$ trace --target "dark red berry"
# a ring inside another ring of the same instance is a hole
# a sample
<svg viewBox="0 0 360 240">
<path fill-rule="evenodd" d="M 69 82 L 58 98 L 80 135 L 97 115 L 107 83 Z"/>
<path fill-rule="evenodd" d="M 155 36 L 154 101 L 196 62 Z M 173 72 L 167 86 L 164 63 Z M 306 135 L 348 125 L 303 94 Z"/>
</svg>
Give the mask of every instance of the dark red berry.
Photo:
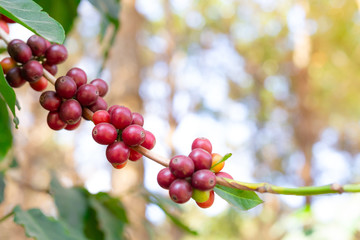
<svg viewBox="0 0 360 240">
<path fill-rule="evenodd" d="M 95 112 L 99 110 L 106 110 L 108 106 L 106 102 L 103 98 L 99 96 L 94 104 L 89 106 L 88 108 L 93 112 Z"/>
<path fill-rule="evenodd" d="M 3 70 L 3 73 L 6 74 L 13 68 L 16 67 L 16 61 L 10 57 L 7 57 L 3 58 L 0 62 L 0 64 Z"/>
<path fill-rule="evenodd" d="M 47 45 L 46 41 L 43 37 L 36 35 L 32 35 L 27 41 L 27 45 L 31 48 L 33 56 L 42 56 L 44 55 L 46 50 L 47 50 Z"/>
<path fill-rule="evenodd" d="M 61 63 L 65 61 L 67 57 L 67 51 L 64 45 L 54 44 L 47 48 L 47 49 L 45 53 L 46 61 L 48 64 L 52 65 Z"/>
<path fill-rule="evenodd" d="M 131 146 L 137 146 L 144 142 L 145 138 L 145 131 L 141 126 L 137 125 L 130 125 L 124 129 L 122 133 L 122 139 L 126 145 Z"/>
<path fill-rule="evenodd" d="M 39 101 L 42 107 L 47 110 L 52 111 L 57 111 L 59 108 L 61 104 L 61 98 L 53 91 L 47 91 L 42 93 L 39 99 Z"/>
<path fill-rule="evenodd" d="M 32 52 L 29 46 L 21 40 L 17 39 L 14 39 L 8 44 L 7 49 L 10 56 L 16 61 L 21 63 L 25 63 L 29 61 L 30 60 L 32 56 Z"/>
<path fill-rule="evenodd" d="M 183 155 L 178 155 L 171 158 L 170 162 L 169 167 L 171 171 L 176 177 L 180 178 L 184 178 L 189 177 L 193 174 L 194 170 L 194 164 L 192 160 L 190 158 Z"/>
<path fill-rule="evenodd" d="M 110 114 L 105 110 L 100 110 L 96 111 L 93 115 L 93 119 L 92 119 L 95 125 L 101 123 L 101 122 L 105 122 L 110 123 Z"/>
<path fill-rule="evenodd" d="M 72 98 L 75 94 L 77 90 L 77 88 L 76 84 L 72 78 L 67 76 L 62 76 L 57 79 L 55 83 L 55 88 L 58 95 L 63 98 L 68 99 Z"/>
<path fill-rule="evenodd" d="M 110 122 L 118 129 L 123 129 L 130 125 L 132 121 L 132 114 L 130 110 L 126 107 L 122 106 L 118 106 L 111 111 L 110 116 Z"/>
<path fill-rule="evenodd" d="M 61 120 L 58 112 L 49 112 L 47 118 L 47 123 L 50 128 L 54 130 L 60 130 L 66 127 L 66 123 Z"/>
<path fill-rule="evenodd" d="M 29 82 L 32 83 L 38 81 L 43 75 L 43 67 L 38 61 L 34 60 L 30 60 L 30 61 L 23 65 L 22 72 L 23 77 Z"/>
<path fill-rule="evenodd" d="M 233 177 L 229 174 L 225 172 L 220 172 L 216 173 L 216 176 L 219 177 L 233 179 Z"/>
<path fill-rule="evenodd" d="M 177 179 L 175 175 L 173 175 L 168 167 L 161 170 L 160 170 L 157 176 L 157 181 L 160 186 L 165 189 L 169 189 L 171 183 Z"/>
<path fill-rule="evenodd" d="M 192 180 L 191 185 L 195 188 L 204 191 L 210 190 L 214 188 L 216 184 L 216 175 L 211 171 L 206 169 L 202 169 L 197 171 L 192 175 Z"/>
<path fill-rule="evenodd" d="M 95 79 L 91 81 L 91 84 L 97 87 L 99 91 L 99 96 L 103 97 L 104 96 L 105 96 L 108 90 L 108 86 L 106 82 L 104 80 L 100 79 Z"/>
<path fill-rule="evenodd" d="M 69 123 L 65 128 L 65 129 L 70 131 L 74 130 L 80 126 L 81 120 L 81 118 L 77 123 L 70 125 Z"/>
<path fill-rule="evenodd" d="M 211 154 L 212 152 L 212 146 L 211 142 L 207 139 L 202 137 L 203 138 L 197 138 L 193 141 L 192 146 L 192 150 L 198 148 L 204 149 L 206 151 Z"/>
<path fill-rule="evenodd" d="M 44 77 L 42 76 L 38 81 L 30 83 L 31 88 L 35 90 L 36 91 L 42 92 L 43 91 L 47 88 L 48 82 L 48 80 Z"/>
<path fill-rule="evenodd" d="M 130 148 L 127 146 L 122 142 L 114 142 L 107 147 L 106 152 L 106 156 L 108 160 L 111 164 L 121 164 L 125 162 L 126 162 L 130 154 Z"/>
<path fill-rule="evenodd" d="M 209 199 L 207 201 L 200 203 L 196 202 L 199 207 L 204 208 L 208 208 L 212 206 L 214 202 L 215 195 L 213 190 L 210 191 Z"/>
<path fill-rule="evenodd" d="M 196 170 L 205 169 L 210 169 L 211 167 L 212 162 L 212 158 L 211 154 L 203 149 L 199 148 L 195 148 L 197 149 L 192 150 L 189 156 L 193 161 L 195 166 L 195 172 Z"/>
<path fill-rule="evenodd" d="M 93 129 L 92 134 L 93 138 L 96 142 L 100 144 L 107 145 L 114 143 L 117 137 L 117 131 L 113 125 L 108 123 L 98 123 Z"/>
<path fill-rule="evenodd" d="M 144 120 L 143 116 L 140 113 L 134 112 L 132 114 L 132 123 L 130 124 L 136 124 L 142 126 L 144 125 Z"/>
<path fill-rule="evenodd" d="M 143 155 L 132 149 L 130 149 L 130 151 L 129 160 L 133 161 L 137 161 L 137 160 L 141 159 L 141 158 Z"/>
<path fill-rule="evenodd" d="M 66 75 L 67 76 L 71 77 L 75 82 L 78 88 L 83 85 L 86 84 L 87 80 L 87 76 L 85 72 L 82 69 L 75 67 L 69 70 Z"/>
<path fill-rule="evenodd" d="M 80 104 L 77 100 L 73 99 L 69 99 L 62 103 L 59 109 L 59 115 L 62 121 L 63 121 L 68 124 L 72 124 L 70 125 L 77 123 L 80 119 L 82 115 L 82 108 Z"/>
<path fill-rule="evenodd" d="M 16 88 L 20 87 L 27 82 L 26 81 L 22 76 L 21 73 L 21 69 L 19 67 L 15 67 L 15 68 L 10 69 L 8 73 L 6 75 L 6 79 L 8 83 L 11 87 Z"/>
<path fill-rule="evenodd" d="M 186 180 L 180 179 L 175 179 L 177 180 L 173 181 L 169 188 L 169 194 L 171 199 L 175 202 L 181 204 L 186 202 L 191 198 L 192 194 L 192 188 L 190 184 Z"/>
<path fill-rule="evenodd" d="M 91 105 L 95 103 L 99 95 L 99 92 L 96 86 L 89 84 L 84 84 L 79 87 L 76 94 L 76 98 L 82 106 L 87 106 Z"/>
<path fill-rule="evenodd" d="M 1 20 L 5 21 L 7 23 L 15 23 L 15 21 L 11 19 L 4 15 L 1 15 Z"/>
<path fill-rule="evenodd" d="M 42 64 L 44 69 L 45 69 L 50 73 L 55 76 L 58 70 L 57 65 L 50 65 L 46 62 L 45 62 Z"/>
<path fill-rule="evenodd" d="M 140 145 L 142 146 L 149 150 L 153 149 L 154 145 L 155 147 L 156 141 L 155 136 L 149 131 L 145 130 L 145 139 L 143 143 Z"/>
<path fill-rule="evenodd" d="M 46 44 L 46 49 L 48 49 L 51 45 L 51 43 L 46 39 L 45 38 Z"/>
<path fill-rule="evenodd" d="M 119 105 L 118 105 L 114 105 L 110 106 L 108 110 L 107 110 L 110 115 L 111 113 L 115 108 L 120 107 Z"/>
</svg>

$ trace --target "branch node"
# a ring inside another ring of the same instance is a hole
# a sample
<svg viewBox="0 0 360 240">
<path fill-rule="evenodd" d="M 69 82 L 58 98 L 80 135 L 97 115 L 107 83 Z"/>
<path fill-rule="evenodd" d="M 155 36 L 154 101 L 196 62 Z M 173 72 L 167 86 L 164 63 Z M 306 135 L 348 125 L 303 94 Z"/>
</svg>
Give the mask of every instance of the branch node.
<svg viewBox="0 0 360 240">
<path fill-rule="evenodd" d="M 337 183 L 333 183 L 331 186 L 331 189 L 334 191 L 338 192 L 340 194 L 344 192 L 344 190 L 342 186 L 341 185 Z"/>
</svg>

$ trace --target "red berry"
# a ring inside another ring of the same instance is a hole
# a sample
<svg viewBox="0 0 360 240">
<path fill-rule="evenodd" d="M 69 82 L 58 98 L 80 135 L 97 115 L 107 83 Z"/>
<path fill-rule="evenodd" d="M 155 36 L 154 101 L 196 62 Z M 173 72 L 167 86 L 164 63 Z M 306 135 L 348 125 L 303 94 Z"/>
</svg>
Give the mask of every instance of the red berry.
<svg viewBox="0 0 360 240">
<path fill-rule="evenodd" d="M 216 176 L 219 177 L 233 179 L 233 177 L 229 174 L 225 172 L 220 172 L 216 173 Z"/>
<path fill-rule="evenodd" d="M 120 107 L 119 105 L 118 105 L 114 105 L 110 106 L 108 110 L 107 110 L 110 115 L 111 113 L 115 108 Z"/>
<path fill-rule="evenodd" d="M 196 170 L 205 169 L 210 169 L 211 167 L 212 162 L 212 158 L 211 154 L 204 150 L 200 148 L 195 148 L 197 149 L 192 150 L 189 156 L 193 161 L 195 166 L 195 172 Z"/>
<path fill-rule="evenodd" d="M 215 196 L 213 189 L 212 191 L 211 189 L 209 199 L 207 201 L 200 203 L 196 202 L 199 207 L 204 208 L 208 208 L 213 205 Z"/>
<path fill-rule="evenodd" d="M 155 147 L 156 141 L 155 136 L 149 131 L 145 130 L 145 139 L 143 143 L 140 145 L 142 146 L 149 150 L 153 149 L 154 145 Z"/>
<path fill-rule="evenodd" d="M 10 57 L 7 57 L 3 58 L 0 62 L 0 64 L 3 70 L 4 74 L 7 74 L 12 68 L 16 67 L 16 61 Z"/>
<path fill-rule="evenodd" d="M 32 35 L 27 41 L 27 45 L 31 48 L 33 56 L 42 56 L 44 55 L 46 50 L 47 50 L 47 45 L 46 41 L 43 37 L 35 35 Z"/>
<path fill-rule="evenodd" d="M 132 115 L 132 123 L 130 124 L 136 124 L 142 126 L 144 125 L 144 120 L 143 116 L 139 113 L 133 112 Z"/>
<path fill-rule="evenodd" d="M 15 68 L 10 69 L 8 73 L 6 75 L 6 79 L 8 83 L 11 87 L 16 88 L 20 87 L 27 82 L 26 81 L 22 76 L 21 73 L 21 69 L 19 67 L 15 67 Z"/>
<path fill-rule="evenodd" d="M 124 162 L 120 164 L 118 163 L 112 163 L 112 166 L 116 169 L 121 169 L 125 167 L 127 163 L 127 161 Z"/>
<path fill-rule="evenodd" d="M 55 88 L 58 95 L 63 98 L 68 99 L 72 98 L 75 94 L 77 90 L 77 88 L 76 84 L 72 78 L 67 76 L 62 76 L 57 79 L 55 83 Z"/>
<path fill-rule="evenodd" d="M 99 91 L 99 96 L 103 97 L 104 96 L 105 96 L 108 90 L 108 86 L 106 82 L 104 80 L 100 79 L 95 79 L 90 82 L 90 84 L 91 84 L 97 87 Z"/>
<path fill-rule="evenodd" d="M 61 98 L 53 91 L 47 91 L 42 93 L 39 99 L 39 101 L 42 107 L 47 110 L 52 111 L 57 111 L 61 104 Z"/>
<path fill-rule="evenodd" d="M 130 149 L 130 151 L 129 160 L 133 161 L 137 161 L 137 160 L 141 159 L 141 158 L 143 155 L 132 149 Z"/>
<path fill-rule="evenodd" d="M 184 178 L 189 177 L 193 174 L 194 170 L 194 164 L 192 160 L 190 158 L 183 155 L 176 155 L 178 156 L 174 156 L 170 161 L 169 168 L 174 175 L 179 178 Z"/>
<path fill-rule="evenodd" d="M 23 65 L 22 72 L 23 77 L 29 82 L 32 83 L 38 81 L 43 75 L 43 67 L 38 61 L 34 60 L 30 60 L 30 61 Z"/>
<path fill-rule="evenodd" d="M 82 110 L 81 106 L 77 100 L 73 99 L 69 99 L 62 103 L 59 109 L 59 115 L 62 120 L 68 124 L 72 124 L 70 125 L 77 123 L 80 119 L 82 115 Z"/>
<path fill-rule="evenodd" d="M 9 33 L 9 28 L 7 22 L 6 22 L 2 20 L 0 20 L 0 26 L 8 35 Z"/>
<path fill-rule="evenodd" d="M 126 107 L 122 106 L 118 106 L 111 111 L 110 116 L 110 122 L 118 129 L 123 129 L 130 125 L 132 121 L 132 114 L 130 110 Z"/>
<path fill-rule="evenodd" d="M 204 149 L 206 151 L 211 154 L 212 152 L 212 145 L 210 141 L 208 139 L 204 138 L 197 138 L 193 141 L 192 146 L 192 150 L 198 148 Z"/>
<path fill-rule="evenodd" d="M 100 144 L 107 145 L 114 143 L 117 137 L 117 131 L 113 125 L 108 123 L 98 123 L 93 129 L 92 134 L 93 138 L 96 142 Z"/>
<path fill-rule="evenodd" d="M 74 130 L 79 127 L 79 126 L 81 122 L 81 118 L 77 123 L 70 125 L 69 123 L 65 128 L 65 129 L 70 131 Z"/>
<path fill-rule="evenodd" d="M 192 176 L 192 180 L 191 185 L 195 188 L 203 191 L 207 191 L 212 189 L 215 187 L 216 183 L 216 178 L 215 174 L 211 171 L 206 169 L 202 169 L 195 172 L 194 173 Z"/>
<path fill-rule="evenodd" d="M 42 64 L 44 69 L 45 69 L 50 73 L 55 76 L 57 72 L 58 69 L 56 65 L 50 65 L 46 62 L 45 62 Z"/>
<path fill-rule="evenodd" d="M 48 64 L 52 65 L 61 63 L 65 61 L 67 57 L 67 51 L 64 45 L 54 44 L 47 48 L 47 49 L 45 53 L 46 61 Z"/>
<path fill-rule="evenodd" d="M 123 142 L 114 142 L 107 147 L 106 152 L 106 156 L 109 162 L 114 165 L 115 164 L 122 164 L 122 163 L 126 162 L 130 154 L 130 148 L 126 146 Z"/>
<path fill-rule="evenodd" d="M 48 80 L 44 77 L 42 76 L 38 81 L 30 83 L 31 88 L 35 90 L 35 91 L 39 91 L 39 92 L 43 91 L 47 88 L 48 82 Z"/>
<path fill-rule="evenodd" d="M 4 15 L 1 15 L 1 20 L 2 20 L 8 23 L 15 23 L 15 21 L 11 19 Z"/>
<path fill-rule="evenodd" d="M 82 69 L 75 67 L 69 70 L 66 75 L 67 76 L 71 77 L 75 82 L 78 88 L 83 85 L 86 84 L 87 80 L 87 76 L 85 72 Z"/>
<path fill-rule="evenodd" d="M 7 49 L 10 56 L 16 61 L 21 63 L 25 63 L 29 61 L 30 60 L 32 56 L 32 52 L 29 46 L 21 40 L 17 39 L 14 39 L 8 44 Z"/>
<path fill-rule="evenodd" d="M 99 95 L 99 91 L 98 91 L 97 87 L 90 84 L 84 84 L 79 87 L 76 94 L 76 98 L 82 106 L 88 106 L 94 104 L 95 104 L 96 101 Z"/>
<path fill-rule="evenodd" d="M 137 146 L 144 142 L 145 138 L 145 131 L 141 126 L 137 125 L 130 125 L 123 130 L 122 135 L 122 139 L 126 145 L 131 146 Z"/>
<path fill-rule="evenodd" d="M 47 118 L 47 123 L 50 128 L 54 130 L 60 130 L 66 127 L 66 123 L 61 120 L 58 112 L 49 112 Z"/>
<path fill-rule="evenodd" d="M 105 110 L 100 110 L 96 111 L 93 115 L 93 121 L 95 125 L 100 123 L 105 122 L 110 123 L 110 114 Z"/>
<path fill-rule="evenodd" d="M 173 175 L 168 167 L 161 170 L 160 170 L 157 176 L 157 181 L 160 186 L 165 189 L 169 189 L 171 183 L 177 179 L 175 175 Z"/>
<path fill-rule="evenodd" d="M 175 202 L 181 204 L 186 202 L 191 198 L 192 194 L 192 188 L 191 186 L 186 180 L 182 179 L 175 179 L 177 180 L 173 181 L 169 188 L 169 194 L 171 199 Z"/>
<path fill-rule="evenodd" d="M 93 112 L 95 112 L 99 110 L 106 110 L 108 106 L 106 102 L 103 98 L 99 96 L 94 104 L 89 106 L 88 108 Z"/>
</svg>

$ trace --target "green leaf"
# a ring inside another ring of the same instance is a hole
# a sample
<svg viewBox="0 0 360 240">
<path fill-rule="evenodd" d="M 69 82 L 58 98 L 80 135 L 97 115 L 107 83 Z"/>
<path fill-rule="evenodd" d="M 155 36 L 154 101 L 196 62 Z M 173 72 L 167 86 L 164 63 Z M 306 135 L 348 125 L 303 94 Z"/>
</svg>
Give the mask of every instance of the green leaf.
<svg viewBox="0 0 360 240">
<path fill-rule="evenodd" d="M 4 172 L 0 172 L 0 205 L 4 199 L 5 182 L 4 179 Z"/>
<path fill-rule="evenodd" d="M 251 191 L 246 191 L 228 187 L 218 185 L 214 188 L 215 193 L 225 200 L 231 205 L 241 210 L 248 210 L 262 203 L 264 202 L 259 198 L 255 192 Z"/>
<path fill-rule="evenodd" d="M 65 34 L 69 33 L 73 26 L 74 21 L 76 18 L 78 14 L 77 13 L 77 9 L 80 2 L 80 0 L 58 0 L 54 1 L 44 0 L 35 0 L 35 2 L 39 4 L 43 9 L 46 12 L 53 18 L 61 24 L 65 31 Z"/>
<path fill-rule="evenodd" d="M 31 0 L 0 0 L 0 13 L 14 20 L 30 30 L 35 33 L 42 36 L 47 39 L 51 42 L 62 44 L 65 38 L 65 34 L 64 30 L 61 25 L 47 14 L 48 13 L 43 12 L 41 7 L 37 4 Z"/>
<path fill-rule="evenodd" d="M 223 162 L 224 162 L 229 159 L 232 155 L 232 153 L 229 153 L 227 154 L 217 163 L 212 166 L 211 169 L 215 168 L 216 166 Z"/>
<path fill-rule="evenodd" d="M 24 227 L 27 236 L 39 240 L 79 240 L 75 236 L 71 236 L 69 230 L 65 226 L 65 225 L 58 221 L 53 218 L 45 216 L 39 209 L 31 209 L 27 211 L 23 211 L 19 206 L 16 206 L 13 211 L 15 212 L 14 222 Z"/>
<path fill-rule="evenodd" d="M 14 117 L 14 122 L 17 129 L 19 121 L 18 118 L 16 116 L 15 110 L 15 106 L 18 104 L 16 99 L 16 95 L 14 91 L 7 82 L 4 76 L 4 74 L 2 69 L 0 66 L 0 94 L 5 101 L 12 113 Z"/>
<path fill-rule="evenodd" d="M 8 110 L 5 103 L 1 97 L 0 98 L 0 162 L 3 159 L 12 145 L 12 139 L 11 124 L 9 119 Z"/>
<path fill-rule="evenodd" d="M 120 10 L 120 6 L 119 1 L 113 0 L 89 0 L 90 3 L 104 16 L 110 20 L 108 21 L 110 21 L 116 24 L 119 22 L 118 19 L 118 15 Z"/>
</svg>

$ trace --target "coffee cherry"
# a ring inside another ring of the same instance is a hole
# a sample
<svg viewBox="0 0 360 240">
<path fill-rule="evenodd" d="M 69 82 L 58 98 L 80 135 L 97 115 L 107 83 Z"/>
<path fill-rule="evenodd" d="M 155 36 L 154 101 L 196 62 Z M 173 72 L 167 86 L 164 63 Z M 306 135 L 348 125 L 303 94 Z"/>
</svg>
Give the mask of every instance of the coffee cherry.
<svg viewBox="0 0 360 240">
<path fill-rule="evenodd" d="M 5 21 L 1 20 L 0 21 L 0 28 L 2 28 L 8 35 L 9 33 L 9 29 L 8 25 Z"/>
<path fill-rule="evenodd" d="M 43 75 L 43 67 L 38 61 L 34 60 L 30 60 L 30 61 L 23 65 L 22 72 L 23 77 L 29 82 L 32 83 L 38 81 Z"/>
<path fill-rule="evenodd" d="M 201 203 L 205 202 L 209 199 L 210 195 L 210 191 L 202 191 L 194 188 L 193 191 L 192 197 L 196 202 Z"/>
<path fill-rule="evenodd" d="M 212 152 L 212 146 L 211 142 L 207 139 L 202 137 L 203 138 L 197 138 L 193 141 L 192 146 L 192 150 L 198 148 L 204 149 L 206 151 L 211 154 Z"/>
<path fill-rule="evenodd" d="M 132 149 L 130 149 L 130 151 L 129 160 L 134 161 L 136 161 L 142 158 L 143 155 Z"/>
<path fill-rule="evenodd" d="M 108 110 L 107 110 L 110 115 L 111 113 L 115 108 L 120 107 L 119 105 L 118 105 L 114 105 L 110 106 Z"/>
<path fill-rule="evenodd" d="M 76 67 L 72 68 L 66 73 L 66 76 L 68 76 L 72 78 L 75 82 L 78 88 L 83 85 L 86 84 L 87 80 L 87 76 L 85 72 L 81 69 Z"/>
<path fill-rule="evenodd" d="M 133 112 L 132 115 L 132 123 L 130 124 L 136 124 L 142 126 L 144 125 L 144 120 L 143 116 L 139 113 Z"/>
<path fill-rule="evenodd" d="M 94 104 L 95 104 L 96 101 L 99 95 L 99 92 L 96 86 L 89 84 L 84 84 L 79 87 L 76 93 L 76 98 L 82 106 L 88 106 Z"/>
<path fill-rule="evenodd" d="M 39 99 L 39 101 L 42 107 L 47 110 L 52 111 L 57 111 L 59 108 L 61 104 L 61 98 L 53 91 L 47 91 L 42 93 Z"/>
<path fill-rule="evenodd" d="M 215 174 L 217 175 L 215 176 L 219 177 L 231 179 L 233 179 L 233 177 L 229 174 L 225 172 L 219 172 Z"/>
<path fill-rule="evenodd" d="M 169 189 L 171 183 L 177 179 L 175 175 L 173 175 L 168 167 L 161 170 L 160 170 L 157 176 L 157 181 L 160 186 L 165 189 Z"/>
<path fill-rule="evenodd" d="M 112 124 L 106 123 L 99 123 L 93 128 L 92 135 L 94 140 L 98 143 L 104 145 L 108 145 L 114 143 L 117 137 L 117 132 L 115 128 Z"/>
<path fill-rule="evenodd" d="M 47 49 L 45 53 L 46 61 L 48 64 L 52 65 L 61 63 L 65 61 L 67 57 L 67 51 L 64 45 L 54 44 L 47 48 Z"/>
<path fill-rule="evenodd" d="M 11 19 L 4 15 L 1 15 L 1 20 L 5 21 L 7 23 L 15 23 L 15 21 Z"/>
<path fill-rule="evenodd" d="M 47 44 L 46 41 L 43 37 L 35 35 L 33 35 L 27 40 L 27 44 L 31 49 L 33 56 L 42 56 L 44 55 L 47 48 Z"/>
<path fill-rule="evenodd" d="M 94 104 L 89 106 L 88 108 L 93 112 L 95 112 L 99 110 L 106 110 L 108 106 L 106 102 L 103 98 L 99 96 Z"/>
<path fill-rule="evenodd" d="M 193 174 L 194 170 L 194 164 L 193 162 L 190 158 L 183 155 L 176 155 L 178 156 L 174 156 L 170 161 L 169 168 L 172 173 L 177 177 L 180 178 L 184 178 L 189 177 Z"/>
<path fill-rule="evenodd" d="M 42 76 L 38 81 L 30 83 L 31 88 L 35 90 L 36 91 L 42 92 L 43 91 L 47 88 L 48 82 L 48 80 L 44 77 Z"/>
<path fill-rule="evenodd" d="M 124 162 L 120 164 L 118 163 L 113 163 L 112 166 L 116 169 L 121 169 L 125 167 L 127 163 L 127 161 Z"/>
<path fill-rule="evenodd" d="M 91 84 L 97 87 L 99 91 L 99 96 L 103 97 L 104 96 L 105 96 L 108 90 L 108 86 L 106 82 L 104 80 L 100 79 L 95 79 L 90 82 L 90 84 Z"/>
<path fill-rule="evenodd" d="M 76 129 L 80 126 L 81 120 L 81 118 L 79 121 L 74 124 L 67 124 L 67 126 L 65 128 L 66 130 L 71 131 Z"/>
<path fill-rule="evenodd" d="M 8 73 L 6 75 L 6 79 L 8 83 L 11 87 L 16 88 L 20 87 L 27 82 L 26 81 L 22 76 L 21 73 L 21 69 L 19 67 L 15 67 L 15 68 L 10 69 Z"/>
<path fill-rule="evenodd" d="M 196 202 L 199 207 L 204 208 L 208 208 L 212 206 L 214 202 L 215 195 L 213 190 L 211 190 L 209 195 L 209 199 L 206 201 L 202 203 Z"/>
<path fill-rule="evenodd" d="M 137 125 L 130 125 L 123 130 L 122 134 L 122 138 L 125 144 L 129 146 L 137 146 L 144 142 L 145 138 L 145 131 L 141 126 Z"/>
<path fill-rule="evenodd" d="M 222 160 L 223 156 L 219 155 L 221 154 L 216 153 L 212 153 L 212 159 L 211 170 L 216 173 L 220 172 L 223 168 L 225 164 L 225 161 L 219 164 L 216 164 Z M 214 167 L 212 166 L 217 165 Z"/>
<path fill-rule="evenodd" d="M 49 112 L 47 118 L 47 123 L 50 128 L 56 131 L 59 130 L 64 129 L 62 128 L 66 127 L 66 123 L 61 120 L 58 112 Z"/>
<path fill-rule="evenodd" d="M 0 64 L 3 70 L 4 74 L 7 74 L 12 68 L 16 67 L 16 61 L 10 57 L 7 57 L 3 58 L 0 62 Z"/>
<path fill-rule="evenodd" d="M 127 146 L 121 141 L 119 142 L 115 142 L 109 145 L 106 150 L 106 156 L 108 161 L 114 166 L 114 164 L 121 164 L 127 161 L 128 158 L 130 154 L 130 148 Z"/>
<path fill-rule="evenodd" d="M 197 149 L 192 150 L 189 156 L 193 161 L 195 166 L 195 172 L 196 170 L 205 169 L 210 169 L 212 162 L 212 158 L 211 154 L 204 150 L 200 148 L 195 148 Z"/>
<path fill-rule="evenodd" d="M 69 99 L 62 103 L 59 109 L 59 115 L 62 121 L 66 122 L 65 123 L 73 125 L 79 121 L 82 115 L 82 109 L 80 104 L 77 100 L 73 99 Z"/>
<path fill-rule="evenodd" d="M 55 83 L 55 88 L 58 95 L 63 98 L 68 99 L 72 98 L 75 94 L 77 90 L 77 88 L 76 84 L 72 78 L 67 76 L 62 76 L 57 79 Z"/>
<path fill-rule="evenodd" d="M 153 149 L 154 145 L 155 147 L 156 141 L 155 136 L 149 131 L 145 130 L 145 139 L 143 143 L 140 145 L 142 146 L 149 150 Z"/>
<path fill-rule="evenodd" d="M 186 202 L 191 198 L 192 194 L 192 188 L 191 186 L 186 180 L 182 179 L 175 179 L 177 180 L 173 181 L 169 188 L 169 195 L 172 200 L 177 203 L 181 204 Z"/>
<path fill-rule="evenodd" d="M 132 121 L 132 114 L 130 110 L 126 107 L 122 106 L 118 106 L 111 111 L 110 116 L 110 122 L 118 129 L 123 129 L 130 125 Z"/>
<path fill-rule="evenodd" d="M 16 61 L 21 63 L 25 63 L 29 61 L 30 60 L 32 56 L 32 52 L 29 46 L 21 40 L 17 39 L 14 39 L 8 44 L 7 49 L 10 56 Z"/>
<path fill-rule="evenodd" d="M 105 110 L 100 110 L 96 111 L 93 115 L 93 119 L 92 119 L 95 125 L 101 123 L 101 122 L 105 122 L 110 123 L 110 114 Z"/>
<path fill-rule="evenodd" d="M 205 191 L 210 190 L 214 188 L 216 184 L 216 178 L 215 174 L 211 171 L 206 169 L 202 169 L 195 172 L 194 173 L 192 176 L 192 180 L 191 184 L 194 188 Z"/>
<path fill-rule="evenodd" d="M 45 69 L 50 73 L 55 76 L 58 70 L 57 65 L 50 65 L 46 62 L 45 62 L 42 64 L 44 69 Z"/>
</svg>

